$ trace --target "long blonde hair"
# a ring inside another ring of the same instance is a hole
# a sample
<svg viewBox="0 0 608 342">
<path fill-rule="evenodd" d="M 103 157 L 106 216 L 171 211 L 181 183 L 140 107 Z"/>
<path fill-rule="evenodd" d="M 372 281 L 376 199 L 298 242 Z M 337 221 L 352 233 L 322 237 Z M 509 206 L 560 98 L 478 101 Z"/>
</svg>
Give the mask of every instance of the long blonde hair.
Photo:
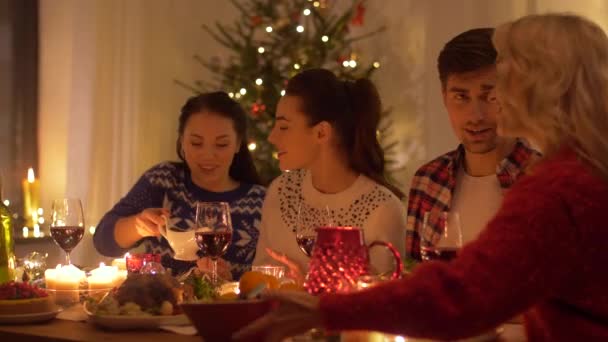
<svg viewBox="0 0 608 342">
<path fill-rule="evenodd" d="M 502 119 L 506 128 L 523 130 L 543 145 L 545 153 L 550 154 L 565 144 L 569 144 L 579 156 L 599 170 L 608 179 L 608 37 L 599 26 L 582 17 L 568 14 L 544 14 L 527 16 L 500 26 L 495 32 L 494 43 L 498 52 L 497 66 L 498 74 L 497 88 L 505 114 Z"/>
</svg>

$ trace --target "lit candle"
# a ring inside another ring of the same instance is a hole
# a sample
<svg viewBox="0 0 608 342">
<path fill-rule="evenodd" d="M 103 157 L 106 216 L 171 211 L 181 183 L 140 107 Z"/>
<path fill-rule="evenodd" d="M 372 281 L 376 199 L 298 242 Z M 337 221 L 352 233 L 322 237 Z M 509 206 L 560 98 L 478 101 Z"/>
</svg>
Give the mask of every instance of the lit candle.
<svg viewBox="0 0 608 342">
<path fill-rule="evenodd" d="M 122 257 L 124 258 L 118 258 L 113 260 L 112 262 L 112 266 L 116 266 L 118 269 L 119 270 L 126 270 L 126 259 L 128 255 L 129 257 L 129 253 L 127 253 Z"/>
<path fill-rule="evenodd" d="M 27 179 L 23 180 L 22 186 L 23 188 L 24 216 L 26 220 L 26 224 L 28 227 L 32 227 L 34 223 L 34 219 L 38 219 L 38 214 L 37 210 L 39 206 L 39 181 L 35 179 L 34 170 L 31 168 L 28 169 Z"/>
<path fill-rule="evenodd" d="M 51 295 L 55 294 L 55 302 L 60 304 L 65 303 L 76 303 L 79 299 L 79 295 L 78 291 L 81 283 L 86 279 L 85 273 L 73 265 L 62 266 L 58 264 L 55 269 L 45 270 L 45 279 L 47 287 L 50 291 Z"/>
<path fill-rule="evenodd" d="M 87 278 L 90 290 L 99 289 L 104 289 L 113 288 L 116 284 L 118 280 L 118 268 L 115 266 L 107 266 L 103 263 L 100 263 L 99 267 L 91 271 L 91 275 Z"/>
</svg>

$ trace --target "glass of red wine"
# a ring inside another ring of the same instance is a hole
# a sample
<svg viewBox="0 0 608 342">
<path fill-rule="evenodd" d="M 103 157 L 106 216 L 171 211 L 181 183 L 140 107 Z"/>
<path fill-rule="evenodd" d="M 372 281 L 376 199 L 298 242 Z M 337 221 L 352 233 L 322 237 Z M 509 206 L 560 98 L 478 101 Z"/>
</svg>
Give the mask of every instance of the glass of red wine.
<svg viewBox="0 0 608 342">
<path fill-rule="evenodd" d="M 232 240 L 233 230 L 231 220 L 229 203 L 224 202 L 199 202 L 196 207 L 195 230 L 195 239 L 200 250 L 205 257 L 209 257 L 212 261 L 212 284 L 218 284 L 217 271 L 217 261 L 227 250 Z"/>
<path fill-rule="evenodd" d="M 316 238 L 316 225 L 311 221 L 311 217 L 308 214 L 308 209 L 306 209 L 306 204 L 300 203 L 297 213 L 295 230 L 296 236 L 296 241 L 300 249 L 306 256 L 311 257 Z"/>
<path fill-rule="evenodd" d="M 433 211 L 424 213 L 423 224 L 423 231 L 427 234 L 422 234 L 421 243 L 421 257 L 423 261 L 437 260 L 444 261 L 449 261 L 453 259 L 457 256 L 458 251 L 462 246 L 462 233 L 459 214 L 456 212 L 446 212 L 448 211 L 432 212 Z"/>
<path fill-rule="evenodd" d="M 56 244 L 66 252 L 66 261 L 68 265 L 71 264 L 70 257 L 70 253 L 81 240 L 84 235 L 84 218 L 82 205 L 80 199 L 63 199 L 52 201 L 50 232 Z"/>
</svg>

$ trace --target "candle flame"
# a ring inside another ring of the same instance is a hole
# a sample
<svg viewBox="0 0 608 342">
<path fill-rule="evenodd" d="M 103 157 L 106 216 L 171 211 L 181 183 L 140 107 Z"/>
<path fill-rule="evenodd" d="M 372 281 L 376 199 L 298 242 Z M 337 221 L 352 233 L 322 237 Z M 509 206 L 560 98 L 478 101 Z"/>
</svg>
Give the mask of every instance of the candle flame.
<svg viewBox="0 0 608 342">
<path fill-rule="evenodd" d="M 99 267 L 102 268 L 100 267 L 105 267 L 106 266 L 104 262 L 100 262 Z"/>
<path fill-rule="evenodd" d="M 33 168 L 29 168 L 28 171 L 27 179 L 29 183 L 33 183 L 35 179 L 34 171 Z"/>
</svg>

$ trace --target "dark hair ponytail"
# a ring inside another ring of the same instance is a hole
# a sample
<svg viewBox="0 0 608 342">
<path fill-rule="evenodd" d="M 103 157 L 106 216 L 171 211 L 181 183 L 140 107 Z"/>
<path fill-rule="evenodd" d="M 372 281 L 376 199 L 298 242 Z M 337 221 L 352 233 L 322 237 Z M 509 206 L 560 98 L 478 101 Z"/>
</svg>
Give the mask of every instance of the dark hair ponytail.
<svg viewBox="0 0 608 342">
<path fill-rule="evenodd" d="M 190 117 L 194 114 L 204 112 L 211 112 L 231 120 L 233 124 L 237 137 L 240 141 L 239 151 L 235 155 L 229 170 L 229 175 L 237 181 L 252 184 L 262 184 L 254 164 L 253 159 L 247 147 L 247 120 L 246 113 L 238 103 L 232 99 L 224 92 L 212 92 L 205 93 L 189 98 L 182 108 L 180 114 L 178 132 L 179 136 L 176 143 L 176 151 L 179 158 L 185 162 L 182 149 L 181 142 L 185 127 Z"/>
<path fill-rule="evenodd" d="M 348 156 L 350 167 L 389 189 L 401 200 L 404 196 L 403 192 L 389 182 L 384 175 L 385 169 L 384 153 L 377 139 L 376 132 L 380 120 L 381 110 L 381 101 L 376 88 L 372 82 L 367 79 L 359 79 L 353 82 L 340 80 L 330 71 L 323 69 L 309 69 L 298 74 L 289 81 L 286 90 L 286 95 L 297 96 L 302 99 L 302 112 L 309 117 L 310 124 L 314 125 L 322 121 L 327 121 L 333 126 L 339 136 L 344 149 L 344 153 Z"/>
</svg>

